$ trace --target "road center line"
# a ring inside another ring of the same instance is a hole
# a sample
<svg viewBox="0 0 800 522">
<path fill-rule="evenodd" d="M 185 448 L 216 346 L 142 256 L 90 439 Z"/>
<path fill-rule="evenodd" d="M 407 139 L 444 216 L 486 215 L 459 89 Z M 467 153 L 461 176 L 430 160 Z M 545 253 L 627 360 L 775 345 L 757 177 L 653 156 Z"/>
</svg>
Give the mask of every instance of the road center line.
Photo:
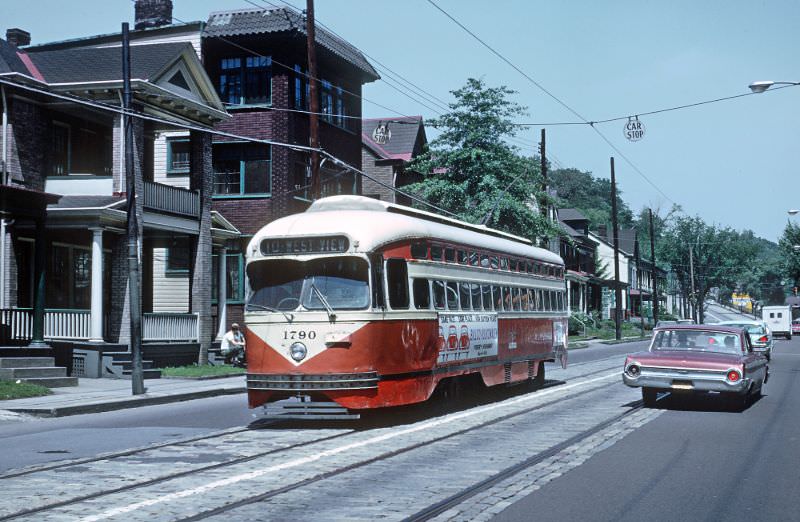
<svg viewBox="0 0 800 522">
<path fill-rule="evenodd" d="M 389 440 L 400 436 L 430 429 L 501 408 L 537 399 L 570 389 L 614 378 L 619 378 L 619 372 L 615 371 L 612 374 L 546 390 L 514 399 L 449 416 L 412 427 L 378 436 L 362 441 L 335 448 L 305 457 L 209 483 L 198 487 L 184 490 L 112 509 L 98 514 L 83 518 L 81 522 L 95 522 L 119 515 L 132 512 L 139 509 L 207 492 L 248 480 L 255 479 L 267 474 L 312 463 L 325 458 Z"/>
</svg>

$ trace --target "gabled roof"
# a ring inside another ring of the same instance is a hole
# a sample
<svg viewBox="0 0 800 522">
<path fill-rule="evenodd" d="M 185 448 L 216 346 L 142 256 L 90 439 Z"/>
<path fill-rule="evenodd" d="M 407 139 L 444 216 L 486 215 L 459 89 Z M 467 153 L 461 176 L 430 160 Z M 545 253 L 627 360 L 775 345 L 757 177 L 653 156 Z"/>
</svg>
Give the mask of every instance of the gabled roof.
<svg viewBox="0 0 800 522">
<path fill-rule="evenodd" d="M 564 208 L 562 209 L 557 209 L 558 219 L 561 221 L 567 221 L 588 220 L 579 210 L 572 208 Z"/>
<path fill-rule="evenodd" d="M 104 47 L 102 48 L 82 48 L 46 51 L 31 52 L 30 56 L 49 84 L 112 81 L 120 81 L 122 77 L 122 53 L 120 47 Z M 155 77 L 173 63 L 186 47 L 191 48 L 191 44 L 185 42 L 130 46 L 131 60 L 131 79 L 149 80 Z"/>
<path fill-rule="evenodd" d="M 7 73 L 18 73 L 28 75 L 30 74 L 18 54 L 18 49 L 4 40 L 0 38 L 0 74 Z"/>
<path fill-rule="evenodd" d="M 247 9 L 211 12 L 204 33 L 208 37 L 224 37 L 285 32 L 296 32 L 306 35 L 305 21 L 302 15 L 295 10 L 283 7 L 266 9 Z M 315 38 L 317 43 L 362 71 L 371 82 L 377 80 L 381 77 L 358 49 L 320 26 L 315 25 Z"/>
<path fill-rule="evenodd" d="M 397 159 L 409 161 L 421 152 L 422 147 L 427 141 L 421 115 L 411 117 L 368 119 L 362 120 L 362 143 L 375 153 L 380 159 Z M 387 133 L 375 133 L 379 126 Z"/>
</svg>

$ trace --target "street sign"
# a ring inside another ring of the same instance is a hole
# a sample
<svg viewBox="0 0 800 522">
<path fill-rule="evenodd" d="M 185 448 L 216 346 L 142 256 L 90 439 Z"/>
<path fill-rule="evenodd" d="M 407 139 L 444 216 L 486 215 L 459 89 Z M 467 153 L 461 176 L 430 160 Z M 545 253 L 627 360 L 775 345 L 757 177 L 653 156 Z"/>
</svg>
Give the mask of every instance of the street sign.
<svg viewBox="0 0 800 522">
<path fill-rule="evenodd" d="M 645 134 L 645 127 L 643 123 L 638 120 L 638 115 L 633 117 L 629 117 L 625 125 L 623 133 L 628 140 L 633 142 L 641 140 Z"/>
</svg>

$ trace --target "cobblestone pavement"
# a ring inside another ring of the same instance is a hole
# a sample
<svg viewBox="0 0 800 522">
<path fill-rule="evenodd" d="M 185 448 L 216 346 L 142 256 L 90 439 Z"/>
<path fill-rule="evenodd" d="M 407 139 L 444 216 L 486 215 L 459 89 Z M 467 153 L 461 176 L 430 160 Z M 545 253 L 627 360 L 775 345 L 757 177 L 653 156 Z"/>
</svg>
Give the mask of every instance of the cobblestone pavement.
<svg viewBox="0 0 800 522">
<path fill-rule="evenodd" d="M 365 430 L 271 429 L 228 434 L 223 437 L 152 449 L 132 455 L 3 479 L 3 498 L 0 516 L 104 492 L 109 494 L 23 516 L 18 520 L 174 520 L 202 514 L 213 520 L 401 520 L 523 460 L 545 451 L 630 409 L 639 393 L 620 384 L 621 356 L 550 372 L 549 377 L 565 380 L 566 384 L 460 412 L 404 425 Z M 657 415 L 658 411 L 640 411 L 530 468 L 485 491 L 440 516 L 440 520 L 467 520 L 490 517 L 518 498 L 576 466 Z M 183 473 L 164 482 L 158 479 L 174 473 Z M 133 485 L 138 487 L 114 493 L 109 491 Z M 231 465 L 226 460 L 250 458 Z M 208 511 L 230 506 L 226 511 Z"/>
</svg>

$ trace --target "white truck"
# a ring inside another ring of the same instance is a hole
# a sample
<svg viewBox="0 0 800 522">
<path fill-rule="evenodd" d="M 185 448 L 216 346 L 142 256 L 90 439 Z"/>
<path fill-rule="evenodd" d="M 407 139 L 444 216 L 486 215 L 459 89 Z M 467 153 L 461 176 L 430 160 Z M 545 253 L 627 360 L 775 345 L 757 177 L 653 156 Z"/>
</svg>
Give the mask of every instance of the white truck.
<svg viewBox="0 0 800 522">
<path fill-rule="evenodd" d="M 764 306 L 762 309 L 762 319 L 771 331 L 774 338 L 779 335 L 791 340 L 792 334 L 791 328 L 792 318 L 792 314 L 790 306 Z"/>
</svg>

